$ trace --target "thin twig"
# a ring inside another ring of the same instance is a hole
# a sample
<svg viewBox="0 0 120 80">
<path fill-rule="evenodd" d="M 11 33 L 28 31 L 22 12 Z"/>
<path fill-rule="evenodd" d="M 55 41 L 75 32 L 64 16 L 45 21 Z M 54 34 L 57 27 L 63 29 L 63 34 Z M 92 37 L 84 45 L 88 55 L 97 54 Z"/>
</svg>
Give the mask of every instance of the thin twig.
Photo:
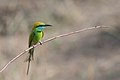
<svg viewBox="0 0 120 80">
<path fill-rule="evenodd" d="M 75 31 L 68 33 L 59 35 L 48 39 L 43 41 L 44 42 L 40 42 L 43 44 L 53 40 L 59 38 L 67 36 L 74 34 L 76 34 L 84 31 L 96 29 L 101 28 L 108 28 L 110 27 L 100 26 L 96 26 L 94 27 L 86 28 Z M 31 49 L 36 47 L 40 45 L 40 43 L 36 43 L 38 44 L 34 45 L 29 48 L 27 48 L 27 49 L 20 53 L 12 59 L 6 64 L 5 64 L 1 70 L 0 71 L 1 72 L 2 72 L 13 62 L 21 56 L 27 52 Z"/>
</svg>

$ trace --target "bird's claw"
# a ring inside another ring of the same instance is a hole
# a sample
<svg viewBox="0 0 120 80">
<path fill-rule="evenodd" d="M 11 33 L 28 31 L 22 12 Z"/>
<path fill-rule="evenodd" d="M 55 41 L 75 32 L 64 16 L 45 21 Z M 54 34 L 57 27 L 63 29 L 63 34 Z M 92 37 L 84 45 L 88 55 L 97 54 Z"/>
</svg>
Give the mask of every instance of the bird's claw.
<svg viewBox="0 0 120 80">
<path fill-rule="evenodd" d="M 42 44 L 42 42 L 38 42 L 40 43 L 41 46 Z"/>
</svg>

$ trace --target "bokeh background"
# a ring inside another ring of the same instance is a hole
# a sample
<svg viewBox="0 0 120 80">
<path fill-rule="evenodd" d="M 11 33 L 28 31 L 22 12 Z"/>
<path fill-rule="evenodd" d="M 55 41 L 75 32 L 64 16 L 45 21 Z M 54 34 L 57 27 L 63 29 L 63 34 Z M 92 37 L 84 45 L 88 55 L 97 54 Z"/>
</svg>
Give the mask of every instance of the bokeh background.
<svg viewBox="0 0 120 80">
<path fill-rule="evenodd" d="M 11 64 L 4 72 L 0 73 L 0 80 L 120 80 L 120 0 L 0 0 L 0 69 L 10 60 L 28 47 L 28 37 L 32 26 L 35 21 L 41 21 L 53 25 L 52 29 L 51 27 L 44 30 L 45 34 L 43 41 L 44 40 L 57 35 L 89 27 L 97 26 L 98 25 L 111 27 L 108 29 L 100 29 L 82 32 L 82 33 L 69 36 L 62 38 L 57 39 L 40 46 L 35 49 L 34 61 L 32 61 L 29 74 L 28 76 L 26 75 L 27 63 L 23 62 L 28 54 L 27 53 Z"/>
</svg>

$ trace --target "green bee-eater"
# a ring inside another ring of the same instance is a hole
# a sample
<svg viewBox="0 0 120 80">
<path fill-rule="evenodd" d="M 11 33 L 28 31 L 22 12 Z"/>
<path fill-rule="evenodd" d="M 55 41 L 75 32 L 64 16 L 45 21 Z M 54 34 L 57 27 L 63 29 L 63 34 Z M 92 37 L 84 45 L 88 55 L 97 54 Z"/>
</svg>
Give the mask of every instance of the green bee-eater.
<svg viewBox="0 0 120 80">
<path fill-rule="evenodd" d="M 29 38 L 29 45 L 28 46 L 30 47 L 36 44 L 42 39 L 44 35 L 43 30 L 46 26 L 52 26 L 47 24 L 46 24 L 42 22 L 35 22 L 35 24 L 34 24 L 31 32 Z M 30 61 L 34 59 L 33 57 L 34 49 L 33 47 L 30 51 L 29 49 L 29 55 L 27 60 L 25 61 L 29 61 L 28 62 L 27 75 L 29 71 Z M 41 42 L 40 41 L 40 43 L 41 43 Z"/>
</svg>

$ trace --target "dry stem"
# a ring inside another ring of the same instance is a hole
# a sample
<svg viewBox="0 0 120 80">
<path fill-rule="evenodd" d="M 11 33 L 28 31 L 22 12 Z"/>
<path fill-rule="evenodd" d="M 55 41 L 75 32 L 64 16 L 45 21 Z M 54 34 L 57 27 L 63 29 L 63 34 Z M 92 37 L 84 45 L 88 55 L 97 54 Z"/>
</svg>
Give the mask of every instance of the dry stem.
<svg viewBox="0 0 120 80">
<path fill-rule="evenodd" d="M 43 41 L 44 42 L 40 42 L 43 44 L 47 42 L 51 41 L 55 39 L 67 36 L 74 34 L 76 34 L 84 31 L 96 29 L 103 28 L 109 28 L 107 27 L 103 26 L 105 27 L 100 26 L 96 26 L 94 27 L 86 28 L 75 31 L 64 34 L 59 35 L 48 39 Z M 36 43 L 38 44 L 32 46 L 29 48 L 28 48 L 22 52 L 20 53 L 12 59 L 6 64 L 5 64 L 1 70 L 0 71 L 1 72 L 2 72 L 13 62 L 21 56 L 27 52 L 34 47 L 34 48 L 40 45 L 40 43 Z"/>
</svg>

